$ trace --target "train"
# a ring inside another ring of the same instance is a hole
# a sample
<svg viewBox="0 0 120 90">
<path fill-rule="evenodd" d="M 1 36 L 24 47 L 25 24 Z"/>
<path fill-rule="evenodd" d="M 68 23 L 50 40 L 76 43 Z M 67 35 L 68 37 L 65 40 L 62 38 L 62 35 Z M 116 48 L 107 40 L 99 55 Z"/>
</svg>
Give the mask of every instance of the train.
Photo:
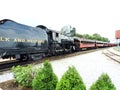
<svg viewBox="0 0 120 90">
<path fill-rule="evenodd" d="M 90 40 L 76 37 L 70 37 L 63 35 L 59 32 L 51 29 L 49 29 L 45 26 L 43 25 L 39 25 L 35 27 L 30 26 L 19 23 L 9 19 L 4 19 L 0 21 L 0 58 L 4 59 L 13 58 L 17 60 L 35 60 L 48 56 L 58 55 L 63 54 L 76 52 L 82 50 L 97 48 L 108 47 L 113 46 L 115 45 L 107 42 L 98 41 L 94 40 Z"/>
</svg>

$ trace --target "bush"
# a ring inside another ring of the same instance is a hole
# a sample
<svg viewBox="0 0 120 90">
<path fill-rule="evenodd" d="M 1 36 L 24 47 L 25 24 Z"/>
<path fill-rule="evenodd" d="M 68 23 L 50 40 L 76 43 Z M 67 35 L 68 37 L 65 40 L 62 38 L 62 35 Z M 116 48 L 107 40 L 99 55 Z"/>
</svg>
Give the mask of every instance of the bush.
<svg viewBox="0 0 120 90">
<path fill-rule="evenodd" d="M 65 72 L 60 81 L 57 85 L 56 90 L 86 90 L 86 88 L 85 84 L 84 84 L 82 79 L 78 72 L 77 71 L 74 67 L 69 67 L 69 69 Z"/>
<path fill-rule="evenodd" d="M 107 74 L 103 73 L 98 79 L 90 88 L 90 90 L 116 90 L 116 86 L 115 88 L 114 84 L 112 84 L 111 80 Z"/>
<path fill-rule="evenodd" d="M 32 86 L 32 82 L 33 78 L 31 72 L 31 66 L 29 65 L 25 67 L 22 66 L 12 67 L 12 71 L 14 75 L 15 79 L 18 83 L 19 84 L 25 87 L 31 87 Z"/>
<path fill-rule="evenodd" d="M 32 83 L 33 89 L 34 90 L 55 90 L 56 86 L 56 85 L 58 82 L 58 78 L 57 77 L 53 72 L 53 70 L 51 64 L 47 61 L 44 62 L 44 67 L 41 69 L 39 71 L 35 77 L 34 78 Z"/>
</svg>

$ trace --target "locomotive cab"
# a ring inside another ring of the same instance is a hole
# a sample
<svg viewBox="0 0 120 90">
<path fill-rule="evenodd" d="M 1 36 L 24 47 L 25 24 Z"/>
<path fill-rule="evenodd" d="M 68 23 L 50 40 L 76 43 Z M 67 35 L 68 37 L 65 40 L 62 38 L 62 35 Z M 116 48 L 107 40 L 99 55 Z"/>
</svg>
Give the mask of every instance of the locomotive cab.
<svg viewBox="0 0 120 90">
<path fill-rule="evenodd" d="M 73 49 L 74 47 L 74 42 L 72 38 L 70 37 L 66 37 L 68 36 L 63 35 L 59 32 L 46 28 L 45 29 L 46 33 L 47 32 L 48 37 L 48 41 L 49 53 L 53 55 L 57 55 L 66 53 L 71 52 L 75 49 Z M 41 26 L 40 27 L 41 29 Z"/>
</svg>

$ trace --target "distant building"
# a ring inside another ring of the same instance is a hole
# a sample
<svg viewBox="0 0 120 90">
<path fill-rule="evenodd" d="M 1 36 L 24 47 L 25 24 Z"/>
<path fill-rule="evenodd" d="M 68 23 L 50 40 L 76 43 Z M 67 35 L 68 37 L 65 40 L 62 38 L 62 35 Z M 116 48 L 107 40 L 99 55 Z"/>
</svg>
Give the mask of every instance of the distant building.
<svg viewBox="0 0 120 90">
<path fill-rule="evenodd" d="M 120 30 L 117 30 L 115 33 L 115 37 L 116 39 L 120 39 Z"/>
<path fill-rule="evenodd" d="M 119 47 L 120 45 L 120 30 L 116 30 L 115 34 L 116 42 L 118 45 Z"/>
</svg>

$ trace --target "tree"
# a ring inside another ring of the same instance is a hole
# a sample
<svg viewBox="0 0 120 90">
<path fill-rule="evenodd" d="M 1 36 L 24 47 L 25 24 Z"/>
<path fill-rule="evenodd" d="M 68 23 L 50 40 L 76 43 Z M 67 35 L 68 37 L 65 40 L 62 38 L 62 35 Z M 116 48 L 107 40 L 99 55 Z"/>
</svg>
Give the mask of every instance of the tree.
<svg viewBox="0 0 120 90">
<path fill-rule="evenodd" d="M 109 42 L 109 39 L 105 37 L 102 37 L 100 34 L 96 33 L 92 34 L 94 35 L 84 34 L 83 35 L 81 34 L 76 33 L 76 28 L 71 26 L 72 25 L 66 25 L 68 26 L 64 26 L 61 30 L 61 34 L 68 36 L 72 36 L 70 37 L 76 36 L 80 38 L 83 38 L 88 39 L 101 41 L 105 42 Z"/>
<path fill-rule="evenodd" d="M 53 72 L 53 70 L 51 64 L 47 61 L 44 62 L 44 67 L 40 69 L 38 73 L 34 78 L 32 83 L 33 89 L 34 90 L 55 90 L 57 82 L 58 82 L 58 78 L 57 77 Z"/>
<path fill-rule="evenodd" d="M 65 72 L 60 81 L 57 85 L 56 90 L 86 90 L 86 86 L 85 86 L 81 77 L 75 68 L 76 67 L 69 67 L 69 69 Z"/>
<path fill-rule="evenodd" d="M 96 33 L 94 34 L 93 35 L 93 39 L 105 42 L 109 42 L 109 39 L 101 36 L 102 35 Z"/>
<path fill-rule="evenodd" d="M 76 33 L 75 36 L 81 38 L 83 38 L 83 35 L 81 34 Z"/>
<path fill-rule="evenodd" d="M 75 36 L 76 32 L 76 28 L 71 26 L 72 25 L 66 25 L 68 26 L 64 26 L 61 30 L 61 34 L 68 36 Z"/>
<path fill-rule="evenodd" d="M 96 33 L 94 35 L 93 33 L 93 38 L 94 40 L 98 40 L 101 41 L 101 35 Z"/>
<path fill-rule="evenodd" d="M 116 90 L 116 88 L 107 74 L 103 73 L 98 79 L 90 88 L 90 90 Z"/>
<path fill-rule="evenodd" d="M 92 37 L 88 34 L 83 34 L 83 38 L 88 39 L 90 39 Z"/>
</svg>

